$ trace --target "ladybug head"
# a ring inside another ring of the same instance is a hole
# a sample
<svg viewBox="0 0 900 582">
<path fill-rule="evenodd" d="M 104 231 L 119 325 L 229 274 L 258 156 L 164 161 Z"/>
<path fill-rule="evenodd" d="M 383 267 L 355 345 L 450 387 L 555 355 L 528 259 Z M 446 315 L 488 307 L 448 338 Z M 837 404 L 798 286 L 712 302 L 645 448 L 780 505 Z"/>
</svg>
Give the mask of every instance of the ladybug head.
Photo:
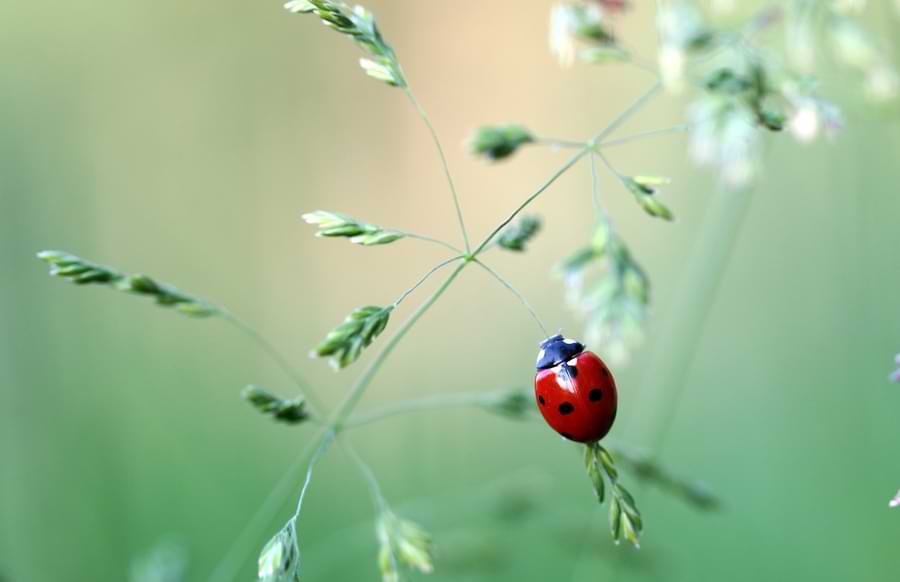
<svg viewBox="0 0 900 582">
<path fill-rule="evenodd" d="M 535 367 L 539 370 L 551 368 L 580 354 L 585 349 L 584 345 L 572 339 L 564 338 L 561 334 L 557 334 L 546 339 L 540 345 L 540 350 Z"/>
</svg>

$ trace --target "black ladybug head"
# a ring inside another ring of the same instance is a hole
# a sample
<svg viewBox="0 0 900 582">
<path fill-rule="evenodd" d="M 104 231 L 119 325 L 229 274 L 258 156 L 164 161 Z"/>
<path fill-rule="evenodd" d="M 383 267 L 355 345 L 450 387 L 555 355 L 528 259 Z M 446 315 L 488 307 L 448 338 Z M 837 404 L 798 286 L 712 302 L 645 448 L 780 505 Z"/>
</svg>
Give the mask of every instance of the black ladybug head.
<svg viewBox="0 0 900 582">
<path fill-rule="evenodd" d="M 584 351 L 585 347 L 584 345 L 572 339 L 564 338 L 561 334 L 557 334 L 546 339 L 540 345 L 540 351 L 537 359 L 536 366 L 538 370 L 551 368 L 561 363 L 569 360 L 575 357 Z"/>
</svg>

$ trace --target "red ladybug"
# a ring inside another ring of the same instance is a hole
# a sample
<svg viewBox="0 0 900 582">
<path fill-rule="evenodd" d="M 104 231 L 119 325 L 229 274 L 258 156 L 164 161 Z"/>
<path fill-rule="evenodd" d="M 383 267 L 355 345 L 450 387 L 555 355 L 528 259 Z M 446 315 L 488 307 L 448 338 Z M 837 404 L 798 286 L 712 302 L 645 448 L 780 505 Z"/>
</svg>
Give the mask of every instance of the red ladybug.
<svg viewBox="0 0 900 582">
<path fill-rule="evenodd" d="M 609 369 L 597 355 L 585 349 L 584 345 L 574 340 L 555 335 L 542 342 L 536 365 L 535 394 L 539 410 L 548 424 L 566 439 L 579 442 L 594 442 L 605 436 L 613 425 L 617 409 L 617 394 L 615 382 Z"/>
</svg>

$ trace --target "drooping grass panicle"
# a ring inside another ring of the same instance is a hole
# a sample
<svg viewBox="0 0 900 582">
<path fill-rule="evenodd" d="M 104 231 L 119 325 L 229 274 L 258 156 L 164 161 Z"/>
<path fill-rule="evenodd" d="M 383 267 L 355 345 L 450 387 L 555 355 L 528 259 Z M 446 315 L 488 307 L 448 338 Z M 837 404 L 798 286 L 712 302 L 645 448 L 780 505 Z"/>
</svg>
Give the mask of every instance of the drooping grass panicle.
<svg viewBox="0 0 900 582">
<path fill-rule="evenodd" d="M 528 390 L 514 389 L 485 395 L 480 398 L 478 405 L 485 410 L 512 420 L 520 420 L 530 417 L 536 410 L 533 394 Z"/>
<path fill-rule="evenodd" d="M 77 285 L 92 284 L 110 284 L 115 283 L 125 278 L 124 274 L 116 270 L 61 251 L 45 250 L 36 254 L 38 258 L 50 264 L 49 275 L 68 279 Z"/>
<path fill-rule="evenodd" d="M 584 463 L 586 473 L 590 481 L 597 499 L 598 503 L 604 503 L 606 496 L 606 486 L 603 469 L 599 459 L 598 460 L 594 446 L 587 444 L 584 448 Z"/>
<path fill-rule="evenodd" d="M 325 338 L 312 353 L 313 356 L 330 358 L 330 362 L 335 369 L 339 370 L 346 367 L 357 360 L 361 354 L 384 330 L 394 309 L 433 275 L 445 267 L 464 258 L 461 256 L 455 256 L 441 262 L 432 268 L 411 287 L 402 293 L 394 303 L 384 307 L 371 305 L 357 308 L 339 325 L 327 334 Z"/>
<path fill-rule="evenodd" d="M 676 93 L 683 91 L 687 81 L 687 66 L 690 58 L 704 53 L 712 48 L 718 39 L 716 31 L 708 25 L 702 12 L 694 2 L 687 0 L 671 0 L 660 4 L 657 13 L 657 29 L 659 37 L 658 64 L 664 86 L 671 92 Z"/>
<path fill-rule="evenodd" d="M 291 399 L 285 399 L 278 397 L 264 389 L 254 385 L 249 385 L 242 391 L 241 396 L 260 412 L 271 416 L 274 420 L 289 424 L 298 424 L 308 419 L 310 415 L 306 409 L 306 400 L 302 397 Z"/>
<path fill-rule="evenodd" d="M 138 274 L 129 275 L 112 268 L 100 265 L 74 255 L 59 251 L 42 251 L 36 256 L 51 265 L 50 275 L 67 279 L 78 285 L 95 284 L 105 285 L 120 291 L 153 297 L 158 305 L 172 308 L 181 313 L 197 317 L 204 317 L 223 314 L 221 309 L 202 299 L 185 293 L 168 284 L 162 283 L 146 275 Z"/>
<path fill-rule="evenodd" d="M 405 88 L 407 84 L 393 48 L 382 37 L 373 15 L 362 6 L 350 7 L 343 2 L 334 0 L 289 0 L 284 7 L 293 13 L 312 13 L 319 17 L 325 25 L 342 34 L 350 36 L 370 57 L 360 59 L 360 65 L 369 76 L 395 87 Z"/>
<path fill-rule="evenodd" d="M 378 226 L 338 213 L 320 210 L 305 214 L 301 217 L 308 223 L 316 225 L 319 229 L 315 236 L 324 237 L 339 237 L 348 238 L 352 243 L 367 246 L 382 245 L 391 243 L 406 237 L 405 233 L 388 230 Z"/>
<path fill-rule="evenodd" d="M 370 345 L 384 330 L 394 309 L 393 305 L 385 307 L 370 305 L 354 309 L 341 324 L 328 333 L 324 339 L 313 352 L 313 356 L 330 358 L 330 362 L 335 369 L 343 369 L 358 359 L 364 349 Z"/>
<path fill-rule="evenodd" d="M 617 10 L 609 8 L 608 3 L 592 1 L 567 1 L 556 4 L 552 9 L 550 18 L 549 43 L 551 51 L 563 66 L 571 66 L 578 57 L 595 63 L 604 60 L 600 53 L 612 55 L 615 50 L 615 60 L 626 60 L 629 54 L 617 45 L 612 19 Z"/>
<path fill-rule="evenodd" d="M 839 109 L 817 94 L 817 82 L 801 69 L 794 69 L 769 53 L 754 48 L 747 40 L 746 33 L 737 32 L 732 35 L 733 42 L 720 44 L 720 56 L 705 67 L 699 67 L 697 72 L 701 94 L 692 101 L 687 113 L 691 128 L 688 152 L 697 164 L 712 166 L 718 170 L 722 184 L 729 189 L 740 189 L 752 185 L 760 170 L 763 133 L 787 130 L 800 142 L 810 142 L 821 134 L 833 137 L 843 125 Z"/>
<path fill-rule="evenodd" d="M 531 215 L 526 215 L 519 219 L 517 223 L 508 227 L 498 236 L 497 241 L 498 245 L 507 250 L 518 252 L 524 251 L 527 243 L 537 235 L 541 228 L 542 224 L 540 217 Z"/>
<path fill-rule="evenodd" d="M 291 519 L 276 535 L 271 538 L 263 548 L 258 559 L 258 581 L 263 582 L 299 582 L 300 555 L 295 526 L 295 520 Z"/>
<path fill-rule="evenodd" d="M 657 194 L 658 188 L 671 182 L 669 178 L 642 175 L 632 176 L 627 176 L 616 170 L 607 157 L 600 150 L 592 153 L 592 186 L 596 199 L 597 182 L 596 173 L 593 165 L 594 157 L 599 158 L 611 173 L 618 178 L 628 191 L 632 193 L 638 203 L 645 212 L 651 216 L 669 221 L 673 220 L 674 216 L 667 206 L 658 200 Z"/>
<path fill-rule="evenodd" d="M 414 570 L 427 574 L 433 572 L 433 561 L 431 537 L 422 527 L 411 521 L 398 517 L 391 509 L 382 492 L 381 487 L 373 471 L 352 447 L 345 444 L 344 448 L 356 465 L 367 483 L 374 503 L 378 511 L 378 516 L 375 521 L 375 532 L 379 547 L 377 564 L 384 582 L 398 582 L 403 579 L 403 568 Z"/>
<path fill-rule="evenodd" d="M 645 212 L 651 216 L 664 219 L 669 221 L 673 220 L 674 216 L 667 206 L 660 202 L 656 195 L 658 186 L 670 183 L 670 179 L 652 176 L 632 176 L 623 178 L 623 183 L 634 196 L 639 205 L 643 208 Z"/>
<path fill-rule="evenodd" d="M 396 582 L 401 580 L 400 566 L 427 574 L 433 572 L 433 550 L 431 537 L 429 533 L 416 523 L 399 517 L 386 507 L 379 517 L 376 524 L 376 535 L 380 545 L 378 561 L 382 576 L 383 582 Z"/>
<path fill-rule="evenodd" d="M 490 161 L 497 161 L 505 159 L 511 156 L 522 146 L 536 141 L 535 136 L 527 129 L 519 125 L 500 125 L 496 126 L 485 126 L 478 128 L 468 141 L 468 149 L 472 155 L 482 157 Z"/>
<path fill-rule="evenodd" d="M 694 480 L 675 475 L 670 469 L 657 462 L 648 454 L 638 450 L 622 447 L 614 447 L 612 451 L 619 463 L 638 479 L 655 485 L 665 491 L 682 499 L 698 510 L 713 511 L 721 508 L 721 501 L 708 487 Z"/>
<path fill-rule="evenodd" d="M 626 244 L 617 234 L 608 221 L 602 220 L 597 223 L 591 244 L 576 251 L 562 262 L 557 268 L 557 273 L 563 278 L 567 291 L 567 299 L 574 309 L 586 317 L 585 341 L 589 345 L 596 346 L 613 361 L 622 362 L 626 360 L 631 349 L 643 339 L 642 327 L 649 305 L 650 282 L 642 268 L 633 258 Z"/>
<path fill-rule="evenodd" d="M 607 488 L 609 497 L 609 522 L 611 534 L 617 544 L 622 538 L 639 548 L 640 536 L 643 526 L 643 522 L 632 495 L 619 481 L 619 475 L 613 457 L 603 446 L 596 442 L 585 445 L 584 457 L 586 472 L 589 478 L 599 503 L 603 503 L 607 496 Z"/>
<path fill-rule="evenodd" d="M 786 116 L 782 109 L 783 101 L 779 85 L 774 78 L 779 74 L 775 69 L 773 63 L 756 59 L 752 61 L 738 64 L 733 67 L 725 67 L 713 70 L 707 77 L 704 87 L 708 93 L 728 99 L 733 105 L 746 108 L 754 117 L 758 126 L 776 132 L 784 128 Z"/>
</svg>

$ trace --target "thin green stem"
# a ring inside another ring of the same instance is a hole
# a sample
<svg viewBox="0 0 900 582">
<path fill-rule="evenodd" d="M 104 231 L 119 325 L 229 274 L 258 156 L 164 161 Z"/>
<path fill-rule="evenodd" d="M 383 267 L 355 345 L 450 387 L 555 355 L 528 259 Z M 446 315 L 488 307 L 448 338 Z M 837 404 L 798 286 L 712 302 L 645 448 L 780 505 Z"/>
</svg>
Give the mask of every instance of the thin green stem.
<svg viewBox="0 0 900 582">
<path fill-rule="evenodd" d="M 470 245 L 467 231 L 464 220 L 460 202 L 444 151 L 436 131 L 428 116 L 414 95 L 408 84 L 404 90 L 411 103 L 428 128 L 437 151 L 451 192 L 461 232 L 462 232 L 466 254 L 470 254 Z"/>
<path fill-rule="evenodd" d="M 416 310 L 398 329 L 376 356 L 351 388 L 344 400 L 337 407 L 329 420 L 329 424 L 336 432 L 340 431 L 343 423 L 356 405 L 381 367 L 399 343 L 415 324 L 448 289 L 466 266 L 469 262 L 464 262 L 459 265 L 432 295 L 424 302 Z"/>
<path fill-rule="evenodd" d="M 411 287 L 402 293 L 400 297 L 392 304 L 395 308 L 412 293 L 422 285 L 434 274 L 448 265 L 465 257 L 460 255 L 441 262 L 430 270 L 416 283 Z"/>
<path fill-rule="evenodd" d="M 344 425 L 344 430 L 357 428 L 372 424 L 387 418 L 408 413 L 427 410 L 477 406 L 486 404 L 494 395 L 487 395 L 483 393 L 464 393 L 462 394 L 438 395 L 422 398 L 402 401 L 366 412 L 360 413 L 349 418 Z"/>
<path fill-rule="evenodd" d="M 616 43 L 628 53 L 628 63 L 638 69 L 648 73 L 659 79 L 661 76 L 656 62 L 647 58 L 638 52 L 633 45 L 618 39 Z"/>
<path fill-rule="evenodd" d="M 638 133 L 620 138 L 605 141 L 597 144 L 597 149 L 603 149 L 623 145 L 642 139 L 661 135 L 684 132 L 691 128 L 691 124 L 685 123 L 669 127 Z"/>
<path fill-rule="evenodd" d="M 304 396 L 314 416 L 318 416 L 320 404 L 310 385 L 305 379 L 278 350 L 274 345 L 252 327 L 227 310 L 222 309 L 221 313 L 223 318 L 238 329 L 256 344 L 258 345 L 298 388 Z"/>
<path fill-rule="evenodd" d="M 621 181 L 624 181 L 625 176 L 616 169 L 603 154 L 599 152 L 595 152 L 596 155 L 610 172 Z"/>
<path fill-rule="evenodd" d="M 443 240 L 437 238 L 406 231 L 391 229 L 391 230 L 408 238 L 429 242 L 442 246 L 460 255 L 464 255 L 466 253 L 454 245 Z"/>
<path fill-rule="evenodd" d="M 561 148 L 578 149 L 586 147 L 586 142 L 582 142 L 576 141 L 541 137 L 537 137 L 533 143 L 538 145 L 547 146 L 554 148 Z"/>
<path fill-rule="evenodd" d="M 599 184 L 596 165 L 596 155 L 593 150 L 590 155 L 591 185 L 592 202 L 595 210 L 595 217 L 598 223 L 606 217 L 599 199 Z"/>
<path fill-rule="evenodd" d="M 369 486 L 371 496 L 376 507 L 380 511 L 388 510 L 389 506 L 384 496 L 377 478 L 371 468 L 359 455 L 355 450 L 344 442 L 342 442 L 342 446 L 357 466 Z"/>
<path fill-rule="evenodd" d="M 590 141 L 597 144 L 610 135 L 617 129 L 635 113 L 645 106 L 647 102 L 655 96 L 662 89 L 662 82 L 658 80 L 650 88 L 615 118 L 611 121 L 609 125 Z"/>
<path fill-rule="evenodd" d="M 589 149 L 584 147 L 574 155 L 534 192 L 530 195 L 505 219 L 481 242 L 472 254 L 472 256 L 477 256 L 484 251 L 493 239 L 516 218 L 516 216 L 536 199 L 560 177 L 588 153 Z"/>
<path fill-rule="evenodd" d="M 388 513 L 391 511 L 388 503 L 383 494 L 378 480 L 370 466 L 349 446 L 345 446 L 345 449 L 360 471 L 369 486 L 370 494 L 377 511 L 382 514 Z M 399 567 L 392 543 L 388 545 L 388 549 L 392 570 L 397 572 Z"/>
<path fill-rule="evenodd" d="M 318 461 L 326 451 L 331 443 L 337 436 L 335 432 L 329 428 L 326 428 L 323 433 L 318 445 L 309 461 L 305 479 L 300 492 L 295 512 L 291 519 L 296 523 L 301 511 L 304 499 L 311 482 L 313 471 Z"/>
<path fill-rule="evenodd" d="M 229 547 L 222 560 L 208 578 L 208 582 L 225 582 L 233 580 L 245 555 L 244 549 L 253 547 L 262 530 L 272 522 L 284 502 L 284 498 L 294 481 L 296 472 L 305 462 L 309 460 L 316 447 L 320 445 L 321 440 L 315 439 L 310 441 L 301 453 L 291 464 L 284 474 Z"/>
<path fill-rule="evenodd" d="M 542 321 L 534 309 L 524 296 L 508 281 L 493 269 L 478 259 L 474 259 L 475 263 L 487 272 L 502 285 L 510 291 L 517 298 L 540 328 L 546 338 L 550 335 Z"/>
<path fill-rule="evenodd" d="M 644 106 L 652 98 L 659 92 L 662 86 L 661 82 L 657 80 L 650 89 L 643 94 L 633 103 L 616 117 L 581 149 L 574 155 L 543 184 L 533 193 L 529 196 L 478 245 L 471 256 L 477 257 L 503 229 L 511 223 L 516 217 L 521 212 L 535 200 L 551 185 L 582 158 L 595 148 L 596 144 L 601 142 Z"/>
</svg>

